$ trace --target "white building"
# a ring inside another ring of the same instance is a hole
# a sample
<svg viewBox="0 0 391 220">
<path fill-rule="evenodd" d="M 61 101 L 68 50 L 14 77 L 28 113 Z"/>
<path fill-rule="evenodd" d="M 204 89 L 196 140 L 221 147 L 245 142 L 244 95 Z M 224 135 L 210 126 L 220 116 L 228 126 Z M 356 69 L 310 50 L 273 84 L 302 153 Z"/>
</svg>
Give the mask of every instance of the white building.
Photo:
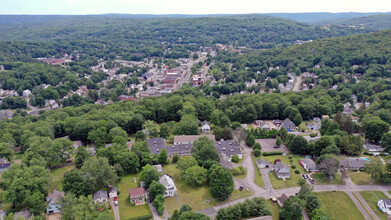
<svg viewBox="0 0 391 220">
<path fill-rule="evenodd" d="M 380 209 L 381 210 L 389 215 L 391 215 L 391 200 L 389 199 L 382 199 L 378 201 L 377 205 Z"/>
<path fill-rule="evenodd" d="M 160 183 L 164 186 L 166 190 L 164 194 L 165 198 L 166 197 L 170 196 L 171 197 L 177 194 L 177 189 L 172 178 L 171 177 L 167 175 L 162 175 L 164 176 L 160 177 L 159 182 Z"/>
</svg>

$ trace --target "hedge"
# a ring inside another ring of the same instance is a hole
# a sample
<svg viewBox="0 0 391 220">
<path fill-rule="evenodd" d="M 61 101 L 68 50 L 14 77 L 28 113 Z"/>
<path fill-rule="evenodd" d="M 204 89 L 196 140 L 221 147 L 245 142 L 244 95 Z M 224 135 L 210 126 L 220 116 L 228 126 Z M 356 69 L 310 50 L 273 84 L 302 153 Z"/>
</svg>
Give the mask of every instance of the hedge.
<svg viewBox="0 0 391 220">
<path fill-rule="evenodd" d="M 263 152 L 263 156 L 280 155 L 282 155 L 282 152 L 280 151 L 272 151 L 270 152 Z"/>
</svg>

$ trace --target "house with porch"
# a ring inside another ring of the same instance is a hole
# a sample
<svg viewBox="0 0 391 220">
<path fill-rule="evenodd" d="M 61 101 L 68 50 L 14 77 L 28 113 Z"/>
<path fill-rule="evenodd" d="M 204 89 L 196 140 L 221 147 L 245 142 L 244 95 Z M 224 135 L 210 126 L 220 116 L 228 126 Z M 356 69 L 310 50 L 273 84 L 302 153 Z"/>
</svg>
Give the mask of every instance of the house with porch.
<svg viewBox="0 0 391 220">
<path fill-rule="evenodd" d="M 159 182 L 160 183 L 165 187 L 164 197 L 171 197 L 176 195 L 177 191 L 177 189 L 172 178 L 171 177 L 167 175 L 164 175 L 160 177 Z"/>
<path fill-rule="evenodd" d="M 274 171 L 277 177 L 277 178 L 285 180 L 285 179 L 290 178 L 290 167 L 284 163 L 279 161 L 275 163 L 274 167 Z"/>
<path fill-rule="evenodd" d="M 145 191 L 143 187 L 136 187 L 138 188 L 129 189 L 129 193 L 130 203 L 134 203 L 136 205 L 141 205 L 145 204 Z"/>
</svg>

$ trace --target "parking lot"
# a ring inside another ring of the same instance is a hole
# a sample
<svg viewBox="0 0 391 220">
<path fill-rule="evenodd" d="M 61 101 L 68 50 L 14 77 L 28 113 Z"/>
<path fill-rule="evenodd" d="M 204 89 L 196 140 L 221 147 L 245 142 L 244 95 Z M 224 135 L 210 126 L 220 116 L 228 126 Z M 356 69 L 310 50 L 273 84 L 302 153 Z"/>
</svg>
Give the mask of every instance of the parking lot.
<svg viewBox="0 0 391 220">
<path fill-rule="evenodd" d="M 275 145 L 276 147 L 276 138 L 271 138 L 269 139 L 256 139 L 256 142 L 261 144 L 262 148 L 262 152 L 280 151 L 284 153 L 289 153 L 289 151 L 285 145 L 283 144 L 278 148 L 274 148 Z"/>
</svg>

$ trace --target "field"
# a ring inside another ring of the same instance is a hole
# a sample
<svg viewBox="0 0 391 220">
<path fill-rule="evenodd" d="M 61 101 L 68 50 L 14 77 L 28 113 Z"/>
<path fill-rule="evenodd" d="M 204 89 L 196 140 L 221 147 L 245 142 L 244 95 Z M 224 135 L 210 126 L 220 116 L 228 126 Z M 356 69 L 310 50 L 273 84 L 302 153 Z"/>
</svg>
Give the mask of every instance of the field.
<svg viewBox="0 0 391 220">
<path fill-rule="evenodd" d="M 358 185 L 368 185 L 372 184 L 370 182 L 371 175 L 366 173 L 362 171 L 358 172 L 357 171 L 353 171 L 349 173 L 350 178 L 352 181 L 354 183 Z M 379 184 L 381 183 L 377 183 L 375 179 L 373 181 L 374 184 Z"/>
<path fill-rule="evenodd" d="M 62 191 L 62 181 L 66 172 L 71 170 L 75 168 L 74 164 L 70 166 L 66 166 L 66 167 L 59 168 L 52 170 L 50 170 L 50 175 L 52 182 L 49 187 L 49 192 L 51 192 L 55 189 Z"/>
<path fill-rule="evenodd" d="M 278 204 L 277 203 L 273 203 L 270 199 L 267 199 L 266 202 L 272 213 L 272 216 L 273 220 L 278 220 L 279 218 L 279 212 L 280 208 Z"/>
<path fill-rule="evenodd" d="M 120 193 L 118 196 L 119 209 L 120 213 L 120 218 L 123 219 L 129 219 L 144 216 L 151 216 L 151 220 L 152 219 L 152 215 L 150 210 L 148 204 L 136 206 L 132 206 L 130 205 L 128 189 L 138 187 L 140 179 L 139 179 L 138 175 L 127 175 L 122 177 L 121 181 L 119 182 L 118 187 Z M 134 177 L 138 178 L 137 179 L 136 184 L 134 181 Z"/>
<path fill-rule="evenodd" d="M 298 186 L 298 182 L 301 178 L 300 174 L 305 173 L 307 173 L 302 166 L 297 162 L 303 158 L 298 156 L 292 156 L 291 154 L 292 158 L 292 165 L 296 165 L 296 169 L 300 171 L 300 173 L 299 174 L 295 174 L 294 169 L 290 169 L 290 178 L 285 181 L 281 180 L 283 179 L 278 179 L 275 174 L 271 175 L 269 175 L 270 180 L 274 189 L 278 189 L 287 188 Z M 274 160 L 277 159 L 281 159 L 282 162 L 286 164 L 291 166 L 291 161 L 290 163 L 289 155 L 285 156 L 279 155 L 274 155 L 272 156 L 262 156 L 261 158 L 269 161 L 270 164 L 273 164 Z"/>
<path fill-rule="evenodd" d="M 179 200 L 181 205 L 187 204 L 191 206 L 196 211 L 212 207 L 219 204 L 224 202 L 217 201 L 212 197 L 211 193 L 207 184 L 197 187 L 192 187 L 182 180 L 180 178 L 178 169 L 176 169 L 176 164 L 168 164 L 163 167 L 163 172 L 168 174 L 173 177 L 178 191 L 177 192 Z M 232 201 L 241 198 L 251 196 L 253 192 L 247 192 L 246 190 L 240 191 L 235 188 L 229 200 Z M 176 199 L 169 199 L 167 207 L 168 212 L 171 213 L 179 207 L 176 203 L 175 205 Z"/>
<path fill-rule="evenodd" d="M 364 220 L 364 218 L 361 213 L 346 193 L 342 192 L 317 192 L 316 195 L 317 195 L 321 202 L 321 206 L 327 213 L 332 219 L 338 220 L 343 219 L 347 219 Z"/>
<path fill-rule="evenodd" d="M 326 175 L 322 172 L 317 172 L 313 174 L 310 175 L 316 180 L 316 182 L 319 184 L 326 185 L 330 184 L 330 182 L 329 177 L 325 176 Z M 336 175 L 336 178 L 333 179 L 331 184 L 340 184 L 344 185 L 346 184 L 345 181 L 342 181 L 342 176 L 340 172 L 339 171 Z"/>
<path fill-rule="evenodd" d="M 260 173 L 259 169 L 256 164 L 256 160 L 257 161 L 259 157 L 256 157 L 252 155 L 252 160 L 254 167 L 256 171 L 255 180 L 254 178 L 254 183 L 263 188 L 265 188 L 265 185 L 262 177 Z"/>
<path fill-rule="evenodd" d="M 388 215 L 384 213 L 378 209 L 377 204 L 378 200 L 379 200 L 383 198 L 387 198 L 385 194 L 383 192 L 379 191 L 361 191 L 360 194 L 369 206 L 378 217 L 383 220 L 383 219 L 386 220 L 388 219 Z"/>
</svg>

